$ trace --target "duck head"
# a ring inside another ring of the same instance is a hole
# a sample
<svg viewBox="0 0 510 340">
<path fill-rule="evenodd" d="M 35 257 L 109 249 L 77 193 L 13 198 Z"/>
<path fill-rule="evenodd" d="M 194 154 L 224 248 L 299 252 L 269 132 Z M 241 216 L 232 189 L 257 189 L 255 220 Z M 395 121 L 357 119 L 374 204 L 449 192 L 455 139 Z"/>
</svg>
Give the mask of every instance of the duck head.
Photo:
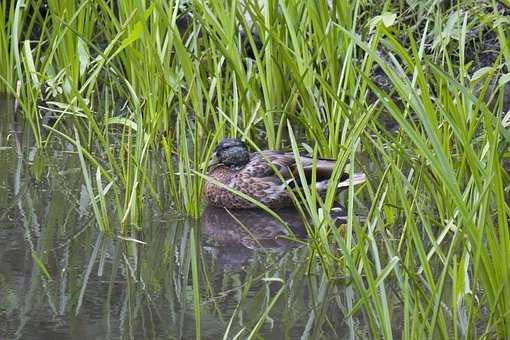
<svg viewBox="0 0 510 340">
<path fill-rule="evenodd" d="M 248 163 L 250 158 L 250 154 L 247 145 L 239 139 L 235 138 L 224 138 L 215 149 L 211 162 L 209 163 L 209 167 L 219 164 L 235 167 L 239 167 L 243 166 Z"/>
</svg>

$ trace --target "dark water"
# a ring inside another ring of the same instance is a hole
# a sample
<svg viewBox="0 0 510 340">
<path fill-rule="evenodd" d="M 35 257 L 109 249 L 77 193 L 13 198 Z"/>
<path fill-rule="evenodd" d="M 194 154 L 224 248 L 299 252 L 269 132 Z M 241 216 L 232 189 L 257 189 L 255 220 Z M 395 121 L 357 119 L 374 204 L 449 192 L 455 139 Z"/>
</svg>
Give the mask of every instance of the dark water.
<svg viewBox="0 0 510 340">
<path fill-rule="evenodd" d="M 344 318 L 344 311 L 354 304 L 352 292 L 343 286 L 327 283 L 315 260 L 310 260 L 310 249 L 288 238 L 302 239 L 305 232 L 300 216 L 291 211 L 282 212 L 282 216 L 292 228 L 295 235 L 267 215 L 255 212 L 236 213 L 235 219 L 223 210 L 207 209 L 201 221 L 188 220 L 169 212 L 146 206 L 141 230 L 128 240 L 98 233 L 84 185 L 79 162 L 71 146 L 64 143 L 53 146 L 43 154 L 34 147 L 27 128 L 15 121 L 11 102 L 0 100 L 0 339 L 187 339 L 196 337 L 196 308 L 200 309 L 202 339 L 222 339 L 227 331 L 226 339 L 247 338 L 258 321 L 262 321 L 259 335 L 266 339 L 285 339 L 350 338 L 363 333 L 360 318 Z M 192 257 L 198 259 L 200 303 L 196 306 L 193 291 Z M 262 315 L 269 308 L 267 316 Z"/>
</svg>

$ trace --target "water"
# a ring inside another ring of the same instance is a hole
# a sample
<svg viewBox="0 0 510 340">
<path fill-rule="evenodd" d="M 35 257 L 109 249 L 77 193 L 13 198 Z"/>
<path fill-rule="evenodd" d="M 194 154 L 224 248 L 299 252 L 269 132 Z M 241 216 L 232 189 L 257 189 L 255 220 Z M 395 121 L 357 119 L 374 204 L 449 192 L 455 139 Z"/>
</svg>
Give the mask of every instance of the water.
<svg viewBox="0 0 510 340">
<path fill-rule="evenodd" d="M 306 235 L 301 219 L 294 211 L 283 212 L 282 216 L 292 227 L 290 231 L 264 214 L 253 212 L 236 213 L 235 219 L 223 210 L 208 208 L 200 221 L 185 219 L 173 213 L 148 206 L 144 210 L 144 225 L 140 232 L 127 239 L 103 235 L 98 232 L 84 187 L 79 162 L 71 146 L 63 142 L 49 148 L 44 154 L 34 148 L 29 133 L 13 117 L 12 102 L 2 100 L 0 104 L 0 283 L 0 339 L 186 339 L 195 337 L 196 331 L 191 260 L 194 255 L 198 260 L 201 324 L 201 331 L 203 339 L 222 339 L 230 324 L 229 339 L 239 333 L 245 339 L 258 321 L 263 320 L 259 333 L 264 339 L 348 338 L 355 333 L 364 334 L 361 317 L 343 318 L 348 306 L 354 304 L 352 291 L 340 284 L 327 283 L 315 260 L 310 260 L 309 248 L 297 241 Z M 277 299 L 266 318 L 262 314 Z M 193 255 L 192 239 L 198 245 Z"/>
</svg>

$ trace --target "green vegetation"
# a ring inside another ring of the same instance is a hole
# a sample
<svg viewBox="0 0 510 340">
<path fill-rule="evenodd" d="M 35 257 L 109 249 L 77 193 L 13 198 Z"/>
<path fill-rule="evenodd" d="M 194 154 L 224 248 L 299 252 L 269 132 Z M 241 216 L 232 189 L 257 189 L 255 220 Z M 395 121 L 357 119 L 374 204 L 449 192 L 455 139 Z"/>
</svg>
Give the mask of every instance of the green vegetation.
<svg viewBox="0 0 510 340">
<path fill-rule="evenodd" d="M 504 165 L 508 162 L 510 112 L 506 112 L 510 95 L 510 13 L 508 1 L 372 0 L 344 1 L 270 1 L 262 8 L 257 1 L 194 1 L 179 6 L 179 1 L 78 1 L 36 0 L 1 2 L 0 29 L 0 89 L 15 96 L 41 154 L 55 142 L 73 144 L 98 228 L 104 233 L 126 236 L 145 231 L 144 204 L 149 199 L 163 209 L 198 218 L 203 210 L 201 194 L 212 149 L 224 135 L 245 138 L 253 149 L 276 148 L 337 159 L 337 170 L 365 171 L 369 178 L 367 185 L 347 190 L 348 222 L 343 230 L 337 228 L 329 216 L 337 194 L 333 182 L 324 201 L 318 201 L 312 185 L 296 195 L 297 208 L 308 216 L 308 269 L 319 263 L 325 282 L 336 282 L 341 276 L 349 285 L 347 323 L 353 325 L 353 316 L 362 316 L 373 338 L 503 338 L 510 334 L 510 284 L 509 177 Z M 200 334 L 200 259 L 191 255 L 196 334 Z M 253 328 L 239 336 L 254 336 L 276 300 L 287 294 L 277 289 L 266 301 L 267 308 Z M 189 248 L 192 254 L 199 252 L 197 235 L 192 233 Z M 285 277 L 268 277 L 265 283 L 275 285 Z M 368 215 L 361 224 L 354 216 L 362 211 Z M 136 253 L 136 244 L 129 242 L 128 256 Z M 44 257 L 33 257 L 44 269 Z"/>
</svg>

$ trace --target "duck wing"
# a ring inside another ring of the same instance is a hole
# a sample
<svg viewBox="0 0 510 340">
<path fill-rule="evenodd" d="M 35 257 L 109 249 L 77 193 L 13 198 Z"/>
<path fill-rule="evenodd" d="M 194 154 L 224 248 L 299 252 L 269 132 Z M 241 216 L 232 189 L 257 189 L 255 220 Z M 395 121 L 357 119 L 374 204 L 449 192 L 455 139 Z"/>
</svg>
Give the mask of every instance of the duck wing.
<svg viewBox="0 0 510 340">
<path fill-rule="evenodd" d="M 315 160 L 313 158 L 305 156 L 301 156 L 301 161 L 303 165 L 304 173 L 308 183 L 310 184 L 312 180 L 314 168 L 315 172 L 316 183 L 326 181 L 332 177 L 336 164 L 336 160 L 329 159 L 319 158 Z M 358 173 L 354 173 L 352 178 L 349 178 L 349 174 L 345 171 L 341 173 L 337 187 L 339 188 L 348 187 L 352 181 L 352 185 L 357 185 L 362 183 L 366 181 L 366 176 L 363 172 Z M 295 171 L 295 176 L 298 177 L 297 168 Z"/>
<path fill-rule="evenodd" d="M 292 180 L 299 177 L 296 159 L 294 154 L 290 152 L 285 152 L 266 150 L 258 153 L 252 153 L 250 162 L 245 167 L 246 171 L 250 172 L 250 177 L 263 178 L 274 177 L 279 180 L 279 177 L 276 173 L 277 171 L 284 180 Z M 314 169 L 316 173 L 316 181 L 318 182 L 329 179 L 332 174 L 336 164 L 335 160 L 327 159 L 315 159 L 305 156 L 300 156 L 300 162 L 303 168 L 305 176 L 311 183 Z M 345 173 L 342 177 L 347 175 Z"/>
<path fill-rule="evenodd" d="M 287 186 L 293 189 L 303 186 L 302 179 L 299 174 L 294 154 L 268 150 L 257 153 L 250 154 L 250 160 L 237 174 L 233 180 L 233 182 L 237 189 L 250 196 L 269 206 L 278 207 L 290 205 L 291 201 L 287 193 Z M 304 170 L 305 180 L 308 184 L 312 183 L 313 174 L 315 171 L 315 184 L 318 192 L 325 193 L 328 187 L 328 181 L 332 174 L 335 167 L 335 161 L 326 159 L 315 159 L 304 156 L 300 156 L 300 162 Z M 343 173 L 337 187 L 345 187 L 349 185 L 349 179 L 347 174 Z M 354 184 L 362 183 L 365 179 L 364 173 L 359 176 L 354 178 Z"/>
<path fill-rule="evenodd" d="M 273 181 L 278 182 L 282 182 L 276 174 L 280 174 L 285 180 L 293 178 L 293 169 L 295 169 L 295 160 L 292 154 L 277 151 L 265 150 L 265 151 L 257 152 L 250 154 L 250 162 L 246 165 L 242 171 L 251 177 L 269 180 L 274 177 Z"/>
</svg>

